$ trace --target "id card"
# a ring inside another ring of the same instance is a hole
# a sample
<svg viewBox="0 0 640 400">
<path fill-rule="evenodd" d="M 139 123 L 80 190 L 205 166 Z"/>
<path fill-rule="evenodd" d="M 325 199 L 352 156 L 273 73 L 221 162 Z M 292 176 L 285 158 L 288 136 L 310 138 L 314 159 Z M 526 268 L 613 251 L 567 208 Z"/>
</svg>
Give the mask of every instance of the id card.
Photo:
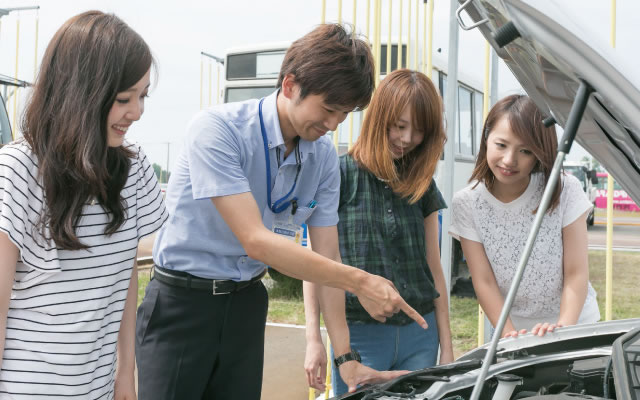
<svg viewBox="0 0 640 400">
<path fill-rule="evenodd" d="M 274 233 L 278 234 L 298 244 L 302 244 L 303 232 L 304 231 L 301 225 L 295 224 L 289 213 L 282 213 L 275 216 L 273 223 L 272 229 Z"/>
</svg>

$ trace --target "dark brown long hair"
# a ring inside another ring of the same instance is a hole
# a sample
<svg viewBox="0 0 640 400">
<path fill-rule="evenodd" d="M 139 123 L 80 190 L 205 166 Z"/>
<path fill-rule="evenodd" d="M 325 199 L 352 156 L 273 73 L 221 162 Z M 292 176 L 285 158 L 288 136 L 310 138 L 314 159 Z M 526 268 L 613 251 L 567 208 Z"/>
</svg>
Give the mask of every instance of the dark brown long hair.
<svg viewBox="0 0 640 400">
<path fill-rule="evenodd" d="M 44 227 L 48 225 L 53 240 L 58 247 L 72 250 L 86 248 L 76 236 L 75 229 L 85 203 L 91 198 L 96 198 L 111 218 L 104 231 L 108 235 L 114 233 L 126 220 L 125 202 L 120 193 L 126 182 L 133 153 L 123 147 L 111 148 L 107 146 L 107 117 L 118 93 L 130 88 L 144 76 L 154 62 L 151 52 L 144 40 L 117 16 L 89 10 L 66 21 L 53 37 L 46 50 L 21 126 L 25 138 L 38 159 L 39 173 L 44 191 L 45 207 L 36 227 L 44 234 Z"/>
<path fill-rule="evenodd" d="M 549 179 L 557 151 L 557 137 L 555 126 L 546 127 L 543 123 L 544 117 L 535 104 L 527 95 L 510 95 L 497 102 L 490 111 L 485 122 L 479 151 L 475 166 L 469 182 L 476 180 L 485 184 L 490 191 L 496 178 L 489 167 L 487 160 L 487 139 L 494 128 L 503 117 L 508 119 L 512 131 L 536 157 L 537 162 L 532 172 L 543 172 L 545 185 Z M 552 197 L 549 209 L 550 213 L 559 203 L 562 188 L 562 184 L 560 180 Z"/>
<path fill-rule="evenodd" d="M 363 122 L 361 133 L 350 152 L 356 162 L 379 178 L 388 182 L 393 191 L 406 198 L 413 204 L 419 200 L 429 188 L 446 139 L 443 126 L 442 103 L 437 91 L 431 80 L 424 74 L 406 69 L 401 69 L 393 72 L 384 79 L 376 90 Z M 401 160 L 401 169 L 394 162 L 389 145 L 389 129 L 399 120 L 406 106 L 411 107 L 412 126 L 425 133 L 422 142 Z"/>
<path fill-rule="evenodd" d="M 300 86 L 300 99 L 304 99 L 308 95 L 324 95 L 325 104 L 352 109 L 364 109 L 370 101 L 374 86 L 374 67 L 373 58 L 369 44 L 363 39 L 349 32 L 342 26 L 338 24 L 324 24 L 318 26 L 314 30 L 292 43 L 285 55 L 280 71 L 277 87 L 281 87 L 284 77 L 288 74 L 292 74 L 296 83 Z"/>
</svg>

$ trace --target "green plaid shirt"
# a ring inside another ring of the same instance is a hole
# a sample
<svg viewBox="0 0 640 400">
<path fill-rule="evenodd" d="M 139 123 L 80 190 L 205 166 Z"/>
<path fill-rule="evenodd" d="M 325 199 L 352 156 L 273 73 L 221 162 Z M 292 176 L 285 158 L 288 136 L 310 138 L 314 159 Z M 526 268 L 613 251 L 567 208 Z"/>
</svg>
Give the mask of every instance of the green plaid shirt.
<svg viewBox="0 0 640 400">
<path fill-rule="evenodd" d="M 413 205 L 393 192 L 388 185 L 369 172 L 358 167 L 354 159 L 348 154 L 340 157 L 341 182 L 338 226 L 340 250 L 343 263 L 356 267 L 377 275 L 383 276 L 392 281 L 405 301 L 422 315 L 433 311 L 433 300 L 440 295 L 435 288 L 434 281 L 426 260 L 426 253 L 424 219 L 433 212 L 447 207 L 441 194 L 434 181 L 421 199 Z M 377 323 L 362 307 L 356 296 L 346 292 L 346 316 L 349 323 Z M 405 314 L 401 312 L 386 320 L 388 324 L 405 325 L 413 321 Z"/>
</svg>

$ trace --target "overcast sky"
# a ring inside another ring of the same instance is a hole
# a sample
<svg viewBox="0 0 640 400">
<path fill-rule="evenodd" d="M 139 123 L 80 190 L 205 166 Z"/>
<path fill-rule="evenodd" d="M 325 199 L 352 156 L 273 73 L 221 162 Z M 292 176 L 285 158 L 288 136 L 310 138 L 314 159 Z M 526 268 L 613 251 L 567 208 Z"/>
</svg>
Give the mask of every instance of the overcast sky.
<svg viewBox="0 0 640 400">
<path fill-rule="evenodd" d="M 228 48 L 277 41 L 290 41 L 305 34 L 321 21 L 321 0 L 234 0 L 185 0 L 179 1 L 151 0 L 41 0 L 0 0 L 0 8 L 39 5 L 39 35 L 37 51 L 39 61 L 49 40 L 64 21 L 82 11 L 96 9 L 117 14 L 142 36 L 149 44 L 159 64 L 159 79 L 146 104 L 145 116 L 129 130 L 128 137 L 141 143 L 154 162 L 166 165 L 167 143 L 171 143 L 170 166 L 175 161 L 187 123 L 200 106 L 200 76 L 201 50 L 222 57 Z M 35 51 L 35 12 L 22 12 L 3 17 L 0 21 L 0 73 L 13 76 L 15 72 L 16 22 L 20 18 L 19 79 L 33 81 Z M 576 23 L 606 45 L 609 43 L 610 19 L 610 2 L 606 0 L 562 0 L 561 3 Z M 637 45 L 640 31 L 637 20 L 640 3 L 636 0 L 617 0 L 617 43 L 616 50 L 635 71 L 640 71 L 640 62 Z M 484 70 L 484 40 L 478 31 L 460 32 L 460 70 L 481 81 Z M 434 49 L 441 49 L 444 58 L 448 55 L 449 0 L 435 0 Z M 505 66 L 501 65 L 499 90 L 501 96 L 518 91 L 519 86 Z M 366 0 L 358 0 L 356 29 L 365 34 L 365 20 Z M 337 0 L 327 0 L 327 21 L 338 21 Z M 344 0 L 343 5 L 343 20 L 352 22 L 352 0 Z M 399 1 L 394 0 L 392 33 L 397 37 Z M 388 2 L 383 0 L 383 41 L 387 34 L 386 30 Z M 412 35 L 415 39 L 415 0 L 413 0 Z M 205 81 L 204 94 L 205 106 L 208 102 L 208 85 Z M 408 0 L 403 0 L 405 25 Z M 582 154 L 577 150 L 572 150 L 573 156 L 578 159 Z M 205 80 L 208 75 L 208 64 L 205 64 Z"/>
</svg>

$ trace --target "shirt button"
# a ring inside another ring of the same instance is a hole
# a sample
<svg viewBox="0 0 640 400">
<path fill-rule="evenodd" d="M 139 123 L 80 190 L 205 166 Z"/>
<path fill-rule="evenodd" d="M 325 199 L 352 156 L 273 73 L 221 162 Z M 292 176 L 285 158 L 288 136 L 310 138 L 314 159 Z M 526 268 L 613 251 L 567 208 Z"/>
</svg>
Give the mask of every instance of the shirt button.
<svg viewBox="0 0 640 400">
<path fill-rule="evenodd" d="M 392 213 L 392 209 L 390 208 L 386 211 L 390 214 Z"/>
<path fill-rule="evenodd" d="M 387 185 L 384 186 L 385 189 L 389 189 L 389 186 Z"/>
<path fill-rule="evenodd" d="M 403 288 L 406 289 L 407 288 L 407 284 L 403 284 Z"/>
<path fill-rule="evenodd" d="M 399 258 L 396 258 L 395 261 L 396 264 L 400 263 L 399 262 Z"/>
</svg>

